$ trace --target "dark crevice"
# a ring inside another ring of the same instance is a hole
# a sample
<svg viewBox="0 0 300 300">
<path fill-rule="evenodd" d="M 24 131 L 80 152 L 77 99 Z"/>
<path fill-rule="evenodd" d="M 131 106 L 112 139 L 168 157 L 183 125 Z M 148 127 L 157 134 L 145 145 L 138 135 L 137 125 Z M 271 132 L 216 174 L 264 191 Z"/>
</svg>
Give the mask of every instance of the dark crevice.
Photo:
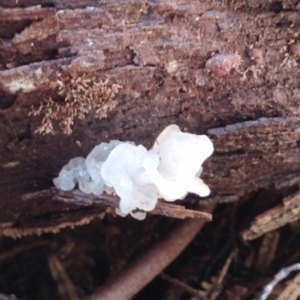
<svg viewBox="0 0 300 300">
<path fill-rule="evenodd" d="M 290 21 L 286 20 L 287 21 L 284 21 L 276 23 L 276 27 L 282 28 L 283 27 L 290 28 L 293 23 L 294 22 Z"/>
<path fill-rule="evenodd" d="M 51 1 L 47 2 L 43 3 L 42 2 L 41 7 L 46 8 L 55 8 L 55 2 L 54 1 Z"/>
<path fill-rule="evenodd" d="M 275 1 L 271 3 L 269 7 L 270 10 L 276 13 L 280 13 L 283 9 L 283 5 L 281 1 Z"/>
<path fill-rule="evenodd" d="M 166 15 L 165 18 L 166 23 L 173 23 L 174 20 L 176 15 L 174 14 L 176 13 L 170 13 Z"/>
<path fill-rule="evenodd" d="M 75 55 L 72 53 L 67 43 L 57 43 L 56 39 L 56 35 L 50 35 L 46 39 L 38 41 L 31 45 L 30 52 L 27 54 L 20 53 L 15 47 L 10 45 L 12 41 L 8 40 L 6 42 L 7 45 L 3 45 L 0 49 L 0 62 L 7 68 L 9 63 L 14 62 L 14 67 L 21 66 L 32 63 L 62 58 L 71 57 Z"/>
<path fill-rule="evenodd" d="M 12 106 L 16 98 L 16 95 L 13 95 L 6 92 L 0 89 L 0 109 L 7 109 Z"/>
<path fill-rule="evenodd" d="M 135 56 L 136 58 L 136 53 L 128 47 L 124 48 L 126 49 L 127 52 L 128 50 L 128 57 L 130 60 L 130 64 L 135 64 L 134 62 Z"/>
<path fill-rule="evenodd" d="M 16 66 L 20 66 L 27 65 L 32 63 L 36 63 L 38 62 L 51 60 L 56 59 L 58 54 L 58 50 L 56 49 L 51 49 L 41 52 L 36 52 L 34 57 L 29 56 L 31 57 L 24 56 L 19 58 L 18 65 Z"/>
<path fill-rule="evenodd" d="M 105 68 L 108 69 L 115 69 L 113 68 L 134 64 L 133 60 L 134 60 L 135 55 L 134 51 L 130 49 L 128 47 L 120 51 L 115 51 L 115 52 L 107 50 L 104 50 L 105 60 Z"/>
<path fill-rule="evenodd" d="M 15 34 L 19 33 L 21 32 L 33 22 L 32 20 L 22 20 L 20 21 L 13 21 L 9 22 L 5 21 L 6 22 L 0 22 L 0 38 L 13 38 Z"/>
<path fill-rule="evenodd" d="M 26 130 L 23 132 L 19 134 L 18 133 L 17 139 L 18 143 L 19 143 L 25 140 L 29 140 L 31 139 L 31 135 L 30 126 L 27 126 Z"/>
<path fill-rule="evenodd" d="M 222 152 L 218 152 L 216 149 L 214 152 L 214 156 L 222 157 L 222 156 L 226 157 L 230 154 L 231 156 L 238 155 L 245 155 L 250 153 L 245 150 L 238 150 Z M 261 155 L 261 153 L 260 152 L 256 152 L 257 154 Z M 250 154 L 255 154 L 255 152 L 250 152 L 252 153 Z"/>
</svg>

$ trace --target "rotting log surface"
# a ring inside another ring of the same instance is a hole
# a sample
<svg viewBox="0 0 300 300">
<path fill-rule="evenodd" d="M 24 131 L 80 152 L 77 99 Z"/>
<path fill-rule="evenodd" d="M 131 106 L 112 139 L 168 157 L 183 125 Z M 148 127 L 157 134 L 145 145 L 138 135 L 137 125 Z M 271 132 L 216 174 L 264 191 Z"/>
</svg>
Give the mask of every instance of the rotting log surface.
<svg viewBox="0 0 300 300">
<path fill-rule="evenodd" d="M 69 159 L 79 155 L 84 156 L 98 143 L 113 139 L 132 140 L 150 147 L 158 133 L 168 124 L 175 123 L 188 132 L 209 135 L 214 141 L 216 152 L 204 165 L 203 179 L 211 188 L 214 195 L 242 194 L 274 185 L 280 187 L 298 183 L 300 179 L 300 159 L 298 142 L 300 138 L 299 99 L 299 58 L 290 56 L 287 60 L 289 42 L 300 39 L 299 3 L 295 0 L 269 1 L 189 1 L 185 4 L 181 1 L 103 1 L 81 0 L 63 1 L 22 0 L 16 1 L 0 1 L 0 142 L 1 151 L 0 160 L 0 222 L 2 227 L 32 227 L 36 219 L 36 226 L 42 227 L 79 222 L 85 218 L 104 213 L 96 209 L 82 209 L 70 204 L 59 204 L 46 201 L 44 205 L 21 201 L 21 196 L 27 193 L 49 188 L 52 184 L 51 180 Z M 41 125 L 41 117 L 28 117 L 33 105 L 37 105 L 49 96 L 56 97 L 56 81 L 60 73 L 67 74 L 83 73 L 124 86 L 117 96 L 118 105 L 104 120 L 96 120 L 92 112 L 83 120 L 76 120 L 72 136 L 63 135 L 57 127 L 53 135 L 42 136 L 34 132 Z M 223 77 L 216 77 L 204 70 L 205 63 L 214 52 L 227 53 L 239 53 L 243 60 L 236 70 Z M 247 53 L 251 45 L 262 50 L 264 61 L 256 66 Z M 251 66 L 253 71 L 248 72 L 244 81 L 241 73 Z"/>
</svg>

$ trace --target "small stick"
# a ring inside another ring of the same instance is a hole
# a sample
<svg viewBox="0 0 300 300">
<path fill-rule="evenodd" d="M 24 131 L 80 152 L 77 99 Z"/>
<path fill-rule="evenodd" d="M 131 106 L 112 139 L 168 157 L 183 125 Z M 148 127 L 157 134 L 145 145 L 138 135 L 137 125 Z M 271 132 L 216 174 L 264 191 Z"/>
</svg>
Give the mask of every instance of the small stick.
<svg viewBox="0 0 300 300">
<path fill-rule="evenodd" d="M 41 241 L 32 242 L 32 243 L 26 245 L 22 244 L 20 246 L 14 247 L 16 248 L 6 250 L 5 252 L 0 254 L 0 262 L 4 261 L 5 260 L 10 259 L 19 254 L 23 252 L 25 252 L 34 248 L 49 246 L 50 243 L 46 241 L 41 240 Z M 1 296 L 0 299 L 1 300 Z"/>
<path fill-rule="evenodd" d="M 273 280 L 265 286 L 258 299 L 259 300 L 266 300 L 267 298 L 271 293 L 276 285 L 282 280 L 289 276 L 290 273 L 294 271 L 299 271 L 300 269 L 300 263 L 297 263 L 282 269 L 275 275 Z"/>
<path fill-rule="evenodd" d="M 228 258 L 226 259 L 225 263 L 222 268 L 218 278 L 217 282 L 213 285 L 211 295 L 209 298 L 211 300 L 216 300 L 219 295 L 221 291 L 222 285 L 222 284 L 230 266 L 233 259 L 236 254 L 236 250 L 232 251 Z"/>
<path fill-rule="evenodd" d="M 178 223 L 173 230 L 169 233 L 159 242 L 155 245 L 146 253 L 134 262 L 129 265 L 120 273 L 103 284 L 88 300 L 114 300 L 116 299 L 129 300 L 135 295 L 165 269 L 187 246 L 195 237 L 206 222 L 202 219 L 188 219 Z M 204 210 L 208 213 L 212 213 L 215 207 L 215 205 L 204 207 Z"/>
<path fill-rule="evenodd" d="M 61 263 L 55 255 L 50 255 L 48 258 L 48 265 L 52 276 L 57 286 L 58 290 L 59 293 L 62 299 L 79 300 L 80 300 L 79 296 L 77 294 L 76 289 Z"/>
<path fill-rule="evenodd" d="M 195 297 L 200 300 L 207 300 L 207 299 L 203 297 L 199 294 L 199 290 L 195 289 L 183 282 L 167 274 L 163 273 L 161 273 L 161 278 L 170 282 L 171 283 L 180 287 L 184 290 L 186 291 Z"/>
<path fill-rule="evenodd" d="M 74 190 L 66 192 L 59 190 L 55 188 L 50 188 L 50 189 L 24 195 L 23 195 L 22 199 L 26 201 L 35 199 L 39 199 L 50 198 L 51 200 L 64 202 L 78 205 L 83 206 L 88 206 L 95 205 L 99 206 L 103 205 L 108 206 L 115 208 L 119 208 L 119 202 L 120 200 L 118 196 L 113 196 L 105 194 L 97 196 L 92 194 L 86 194 L 78 190 Z M 191 218 L 201 218 L 211 222 L 213 216 L 209 213 L 200 211 L 186 209 L 185 207 L 168 203 L 162 202 L 158 202 L 154 210 L 148 212 L 148 213 L 157 215 L 161 215 L 180 219 Z"/>
<path fill-rule="evenodd" d="M 298 220 L 300 217 L 300 191 L 288 196 L 283 199 L 283 203 L 255 217 L 254 221 L 251 224 L 249 228 L 245 230 L 242 234 L 244 240 L 252 240 L 257 238 L 263 235 L 268 232 L 272 231 L 294 221 Z"/>
</svg>

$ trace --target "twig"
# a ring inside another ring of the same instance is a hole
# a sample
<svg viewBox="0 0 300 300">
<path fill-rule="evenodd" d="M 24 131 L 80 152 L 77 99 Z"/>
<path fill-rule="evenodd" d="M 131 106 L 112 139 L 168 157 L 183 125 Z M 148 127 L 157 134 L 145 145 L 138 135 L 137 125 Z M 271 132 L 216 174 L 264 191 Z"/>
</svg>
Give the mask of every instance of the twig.
<svg viewBox="0 0 300 300">
<path fill-rule="evenodd" d="M 51 200 L 64 202 L 78 205 L 83 206 L 88 206 L 95 205 L 99 206 L 103 205 L 108 206 L 115 208 L 119 208 L 119 197 L 107 195 L 105 194 L 98 196 L 91 194 L 86 194 L 78 190 L 74 190 L 66 192 L 59 190 L 55 188 L 49 188 L 51 189 L 35 192 L 36 193 L 27 194 L 22 197 L 23 200 L 41 199 L 50 198 Z M 158 202 L 154 210 L 147 213 L 159 215 L 181 219 L 190 218 L 199 218 L 204 219 L 208 221 L 212 221 L 212 215 L 209 213 L 198 211 L 186 209 L 183 206 L 171 204 L 170 203 Z"/>
<path fill-rule="evenodd" d="M 202 205 L 209 205 L 217 203 L 217 204 L 222 203 L 229 203 L 236 202 L 242 197 L 239 195 L 230 195 L 224 196 L 214 195 L 216 196 L 205 198 L 206 199 L 202 199 L 198 202 Z"/>
<path fill-rule="evenodd" d="M 272 281 L 265 286 L 258 299 L 259 300 L 266 300 L 269 295 L 270 295 L 274 288 L 279 282 L 287 277 L 291 272 L 300 270 L 300 263 L 296 263 L 296 264 L 290 266 L 282 269 L 277 273 Z"/>
<path fill-rule="evenodd" d="M 105 282 L 88 300 L 111 300 L 120 299 L 124 300 L 131 299 L 136 294 L 145 286 L 150 282 L 183 251 L 199 232 L 205 223 L 204 219 L 190 219 L 179 222 L 172 231 L 165 236 L 165 237 L 146 253 L 134 262 L 126 267 L 121 273 Z M 215 206 L 209 206 L 204 208 L 207 213 L 210 213 L 214 210 Z"/>
<path fill-rule="evenodd" d="M 277 206 L 257 216 L 251 224 L 249 228 L 242 233 L 243 238 L 246 240 L 252 240 L 257 238 L 263 235 L 268 232 L 272 231 L 294 221 L 298 220 L 300 217 L 300 192 L 297 192 L 283 199 L 283 204 Z"/>
<path fill-rule="evenodd" d="M 49 246 L 50 243 L 42 240 L 43 241 L 36 241 L 31 243 L 27 245 L 22 244 L 12 249 L 9 249 L 0 255 L 0 262 L 4 261 L 5 260 L 10 259 L 19 254 L 23 252 L 25 252 L 34 248 L 41 247 Z M 0 299 L 1 300 L 1 296 Z"/>
<path fill-rule="evenodd" d="M 158 202 L 154 210 L 149 212 L 151 214 L 159 215 L 163 215 L 168 217 L 179 218 L 177 219 L 194 218 L 199 218 L 203 219 L 207 221 L 211 221 L 213 216 L 209 213 L 207 213 L 202 211 L 190 210 L 182 206 L 163 202 Z"/>
<path fill-rule="evenodd" d="M 226 260 L 224 265 L 223 266 L 216 282 L 213 286 L 211 290 L 211 294 L 209 298 L 211 300 L 216 300 L 219 295 L 221 291 L 222 285 L 222 283 L 227 273 L 233 259 L 236 254 L 236 250 L 232 251 L 228 258 Z"/>
<path fill-rule="evenodd" d="M 63 266 L 55 255 L 50 255 L 48 258 L 48 263 L 51 274 L 57 286 L 58 290 L 59 293 L 62 299 L 78 300 L 80 299 L 78 295 L 77 294 L 76 289 L 67 273 L 66 272 Z"/>
<path fill-rule="evenodd" d="M 198 299 L 202 300 L 206 300 L 207 299 L 200 295 L 198 290 L 193 288 L 185 283 L 171 276 L 164 273 L 162 273 L 161 276 L 161 278 L 170 282 L 180 287 L 184 290 L 186 291 Z"/>
</svg>

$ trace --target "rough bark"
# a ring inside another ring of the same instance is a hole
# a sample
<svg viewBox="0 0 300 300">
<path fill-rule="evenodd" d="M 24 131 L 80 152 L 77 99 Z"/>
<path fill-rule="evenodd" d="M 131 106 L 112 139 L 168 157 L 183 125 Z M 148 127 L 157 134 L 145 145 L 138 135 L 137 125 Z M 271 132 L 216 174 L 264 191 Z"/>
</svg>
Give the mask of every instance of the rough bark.
<svg viewBox="0 0 300 300">
<path fill-rule="evenodd" d="M 299 14 L 300 7 L 297 0 L 267 1 L 252 0 L 248 1 L 166 1 L 162 0 L 104 1 L 88 0 L 58 1 L 28 0 L 10 1 L 0 1 L 0 166 L 1 170 L 0 187 L 0 223 L 2 228 L 57 228 L 62 224 L 75 224 L 96 216 L 104 217 L 105 209 L 97 207 L 81 208 L 71 204 L 53 202 L 47 198 L 43 201 L 21 201 L 21 195 L 51 187 L 52 179 L 69 159 L 79 155 L 84 156 L 98 143 L 113 139 L 130 140 L 150 146 L 159 132 L 167 125 L 174 122 L 184 130 L 198 134 L 207 133 L 214 141 L 215 153 L 204 166 L 203 178 L 209 185 L 216 196 L 242 194 L 274 185 L 279 188 L 300 183 L 299 156 L 300 123 L 299 114 L 299 58 L 291 53 L 289 46 L 300 39 Z M 85 74 L 94 80 L 108 80 L 109 84 L 118 84 L 122 86 L 116 98 L 118 105 L 108 115 L 107 119 L 98 120 L 92 112 L 83 120 L 75 119 L 72 135 L 65 135 L 56 126 L 52 135 L 41 135 L 35 132 L 41 123 L 42 117 L 29 116 L 32 108 L 50 97 L 57 98 L 57 81 L 60 73 L 64 76 Z M 216 52 L 224 54 L 238 53 L 243 60 L 225 76 L 220 77 L 208 72 L 204 63 Z M 251 60 L 252 54 L 248 52 L 252 46 L 261 54 L 259 58 Z"/>
</svg>

